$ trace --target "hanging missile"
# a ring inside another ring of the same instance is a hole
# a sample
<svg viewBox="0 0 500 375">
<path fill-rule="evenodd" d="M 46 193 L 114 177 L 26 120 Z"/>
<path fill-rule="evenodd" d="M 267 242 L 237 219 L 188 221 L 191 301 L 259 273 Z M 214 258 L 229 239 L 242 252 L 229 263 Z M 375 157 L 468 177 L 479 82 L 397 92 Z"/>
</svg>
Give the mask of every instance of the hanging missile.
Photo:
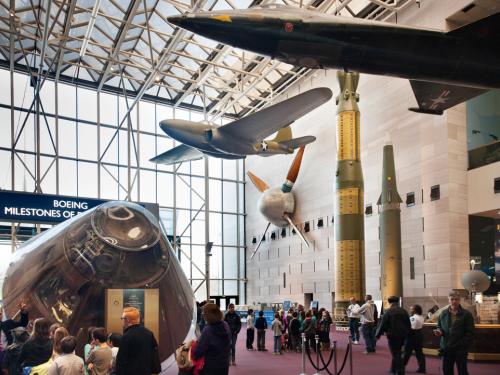
<svg viewBox="0 0 500 375">
<path fill-rule="evenodd" d="M 364 240 L 364 219 L 363 215 L 364 201 L 364 188 L 360 154 L 360 114 L 358 106 L 359 96 L 356 91 L 359 80 L 359 73 L 338 71 L 337 76 L 340 86 L 340 92 L 336 99 L 337 107 L 337 167 L 335 181 L 335 205 L 334 209 L 335 241 L 335 306 L 334 315 L 336 321 L 346 321 L 346 315 L 345 310 L 348 306 L 350 297 L 354 297 L 358 300 L 363 300 L 365 291 Z"/>
<path fill-rule="evenodd" d="M 402 296 L 403 292 L 402 269 L 401 231 L 400 208 L 400 204 L 402 201 L 398 193 L 396 181 L 394 155 L 392 145 L 384 145 L 383 152 L 382 191 L 377 203 L 379 207 L 380 247 L 381 271 L 381 286 L 382 298 L 384 305 L 384 309 L 389 308 L 387 298 L 391 296 Z"/>
</svg>

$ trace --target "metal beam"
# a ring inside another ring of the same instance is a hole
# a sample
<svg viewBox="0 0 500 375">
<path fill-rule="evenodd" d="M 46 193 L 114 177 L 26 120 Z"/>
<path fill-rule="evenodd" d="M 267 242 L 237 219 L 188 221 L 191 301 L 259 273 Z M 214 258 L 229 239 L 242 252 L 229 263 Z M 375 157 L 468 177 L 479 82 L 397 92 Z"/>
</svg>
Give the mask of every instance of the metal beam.
<svg viewBox="0 0 500 375">
<path fill-rule="evenodd" d="M 99 83 L 97 91 L 100 91 L 105 83 L 112 69 L 114 63 L 120 51 L 122 43 L 124 42 L 127 35 L 128 31 L 132 25 L 132 22 L 137 12 L 138 8 L 141 3 L 141 0 L 134 0 L 130 6 L 128 12 L 126 16 L 126 21 L 124 25 L 119 30 L 117 39 L 113 46 L 112 52 L 106 65 L 104 72 L 101 77 Z"/>
</svg>

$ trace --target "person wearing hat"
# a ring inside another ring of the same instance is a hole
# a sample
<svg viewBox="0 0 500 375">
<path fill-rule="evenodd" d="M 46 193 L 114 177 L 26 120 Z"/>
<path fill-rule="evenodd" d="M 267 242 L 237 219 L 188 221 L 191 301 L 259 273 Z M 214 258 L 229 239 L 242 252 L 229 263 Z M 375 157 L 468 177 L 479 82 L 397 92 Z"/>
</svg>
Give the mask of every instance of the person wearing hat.
<svg viewBox="0 0 500 375">
<path fill-rule="evenodd" d="M 441 312 L 438 318 L 437 329 L 433 331 L 435 335 L 440 337 L 440 352 L 443 356 L 443 375 L 454 375 L 454 366 L 456 365 L 458 371 L 458 375 L 468 375 L 467 366 L 467 358 L 470 347 L 473 341 L 474 331 L 475 326 L 473 317 L 471 313 L 463 308 L 460 303 L 460 295 L 456 290 L 451 290 L 448 297 L 449 303 L 449 307 Z"/>
<path fill-rule="evenodd" d="M 29 334 L 24 327 L 17 327 L 11 331 L 11 335 L 13 338 L 13 343 L 6 348 L 2 364 L 3 371 L 10 375 L 17 375 L 20 370 L 19 366 L 18 361 L 22 348 L 24 344 L 29 338 Z"/>
<path fill-rule="evenodd" d="M 124 307 L 121 319 L 123 324 L 124 330 L 116 360 L 116 375 L 146 375 L 157 374 L 161 372 L 161 366 L 160 362 L 157 342 L 152 332 L 140 324 L 140 313 L 138 309 L 134 307 Z"/>
</svg>

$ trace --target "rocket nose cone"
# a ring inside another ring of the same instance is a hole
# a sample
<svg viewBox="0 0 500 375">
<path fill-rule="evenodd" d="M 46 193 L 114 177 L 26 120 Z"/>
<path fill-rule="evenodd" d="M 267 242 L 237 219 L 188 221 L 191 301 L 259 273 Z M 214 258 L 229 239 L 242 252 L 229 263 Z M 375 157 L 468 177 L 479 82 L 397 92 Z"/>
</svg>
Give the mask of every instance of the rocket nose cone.
<svg viewBox="0 0 500 375">
<path fill-rule="evenodd" d="M 113 247 L 128 251 L 143 251 L 152 247 L 159 241 L 161 232 L 156 219 L 150 212 L 143 207 L 132 203 L 120 201 L 111 201 L 99 206 L 92 214 L 91 221 L 92 227 L 99 238 Z"/>
</svg>

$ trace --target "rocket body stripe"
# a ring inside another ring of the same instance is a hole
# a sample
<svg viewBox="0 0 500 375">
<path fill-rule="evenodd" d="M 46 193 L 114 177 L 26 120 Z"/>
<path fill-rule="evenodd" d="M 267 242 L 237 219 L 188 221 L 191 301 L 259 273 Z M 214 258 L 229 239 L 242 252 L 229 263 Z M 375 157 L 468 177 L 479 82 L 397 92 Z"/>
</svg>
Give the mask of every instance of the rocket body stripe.
<svg viewBox="0 0 500 375">
<path fill-rule="evenodd" d="M 337 322 L 347 320 L 345 310 L 349 303 L 349 298 L 354 297 L 359 301 L 363 300 L 365 292 L 364 230 L 364 187 L 360 156 L 360 113 L 357 103 L 358 97 L 356 90 L 360 74 L 356 73 L 337 72 L 341 91 L 337 99 L 337 167 L 335 183 L 335 205 L 334 209 L 335 217 L 334 221 L 335 229 L 335 304 L 334 317 Z"/>
</svg>

